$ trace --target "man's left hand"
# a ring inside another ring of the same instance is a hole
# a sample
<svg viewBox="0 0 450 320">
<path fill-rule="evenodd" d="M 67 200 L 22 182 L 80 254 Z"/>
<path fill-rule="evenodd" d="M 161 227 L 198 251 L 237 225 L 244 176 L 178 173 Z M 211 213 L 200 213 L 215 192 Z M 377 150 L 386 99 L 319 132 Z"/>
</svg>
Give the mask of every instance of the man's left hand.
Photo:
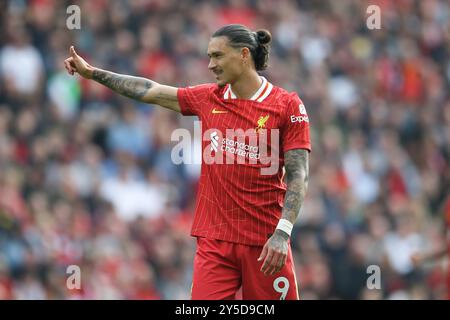
<svg viewBox="0 0 450 320">
<path fill-rule="evenodd" d="M 265 258 L 262 266 L 260 270 L 265 275 L 274 275 L 280 271 L 286 263 L 288 251 L 288 243 L 289 235 L 283 231 L 276 229 L 274 233 L 267 241 L 263 248 L 258 261 L 260 261 Z"/>
</svg>

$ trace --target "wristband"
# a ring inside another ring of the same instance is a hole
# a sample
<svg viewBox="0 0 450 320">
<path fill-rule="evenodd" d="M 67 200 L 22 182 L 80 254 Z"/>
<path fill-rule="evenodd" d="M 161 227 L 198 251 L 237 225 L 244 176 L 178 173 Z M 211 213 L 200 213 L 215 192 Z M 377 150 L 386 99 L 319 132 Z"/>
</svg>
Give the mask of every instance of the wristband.
<svg viewBox="0 0 450 320">
<path fill-rule="evenodd" d="M 289 220 L 285 219 L 280 219 L 276 228 L 281 230 L 288 234 L 290 237 L 293 227 L 293 225 Z"/>
</svg>

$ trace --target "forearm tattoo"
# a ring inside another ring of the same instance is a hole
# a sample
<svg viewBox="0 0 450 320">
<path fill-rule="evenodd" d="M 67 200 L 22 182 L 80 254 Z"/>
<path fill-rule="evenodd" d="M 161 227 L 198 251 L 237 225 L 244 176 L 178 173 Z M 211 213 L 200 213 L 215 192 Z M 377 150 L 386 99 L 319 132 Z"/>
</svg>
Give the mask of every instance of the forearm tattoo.
<svg viewBox="0 0 450 320">
<path fill-rule="evenodd" d="M 309 154 L 307 150 L 301 149 L 286 151 L 285 158 L 285 165 L 286 175 L 287 191 L 285 197 L 284 206 L 282 214 L 282 218 L 295 223 L 300 210 L 303 204 L 307 189 L 309 176 Z"/>
<path fill-rule="evenodd" d="M 108 87 L 114 91 L 127 97 L 137 100 L 141 100 L 152 87 L 153 83 L 152 81 L 144 78 L 125 75 L 115 73 L 99 69 L 95 69 L 93 73 L 93 79 L 98 82 Z"/>
</svg>

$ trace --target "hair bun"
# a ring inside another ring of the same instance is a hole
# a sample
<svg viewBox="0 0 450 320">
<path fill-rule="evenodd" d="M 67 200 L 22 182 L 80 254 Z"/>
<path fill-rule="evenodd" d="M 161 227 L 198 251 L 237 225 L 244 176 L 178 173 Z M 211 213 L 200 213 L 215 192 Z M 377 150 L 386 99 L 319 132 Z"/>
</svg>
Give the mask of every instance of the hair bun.
<svg viewBox="0 0 450 320">
<path fill-rule="evenodd" d="M 265 45 L 270 43 L 272 39 L 272 37 L 269 31 L 265 30 L 266 29 L 263 29 L 256 31 L 256 36 L 258 41 L 261 45 Z"/>
</svg>

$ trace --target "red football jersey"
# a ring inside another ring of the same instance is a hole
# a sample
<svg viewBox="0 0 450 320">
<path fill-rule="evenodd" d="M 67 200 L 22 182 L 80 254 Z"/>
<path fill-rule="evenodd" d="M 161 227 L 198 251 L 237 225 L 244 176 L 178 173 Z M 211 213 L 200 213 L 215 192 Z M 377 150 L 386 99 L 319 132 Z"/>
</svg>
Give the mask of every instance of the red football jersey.
<svg viewBox="0 0 450 320">
<path fill-rule="evenodd" d="M 203 140 L 202 145 L 203 155 L 195 215 L 190 235 L 250 245 L 263 245 L 274 231 L 281 215 L 286 189 L 283 179 L 284 152 L 293 149 L 306 149 L 311 152 L 309 121 L 304 105 L 296 93 L 289 93 L 282 89 L 274 86 L 262 77 L 262 85 L 251 99 L 237 99 L 230 86 L 220 87 L 216 84 L 205 84 L 192 87 L 178 89 L 178 98 L 182 115 L 197 115 L 201 122 Z"/>
</svg>

